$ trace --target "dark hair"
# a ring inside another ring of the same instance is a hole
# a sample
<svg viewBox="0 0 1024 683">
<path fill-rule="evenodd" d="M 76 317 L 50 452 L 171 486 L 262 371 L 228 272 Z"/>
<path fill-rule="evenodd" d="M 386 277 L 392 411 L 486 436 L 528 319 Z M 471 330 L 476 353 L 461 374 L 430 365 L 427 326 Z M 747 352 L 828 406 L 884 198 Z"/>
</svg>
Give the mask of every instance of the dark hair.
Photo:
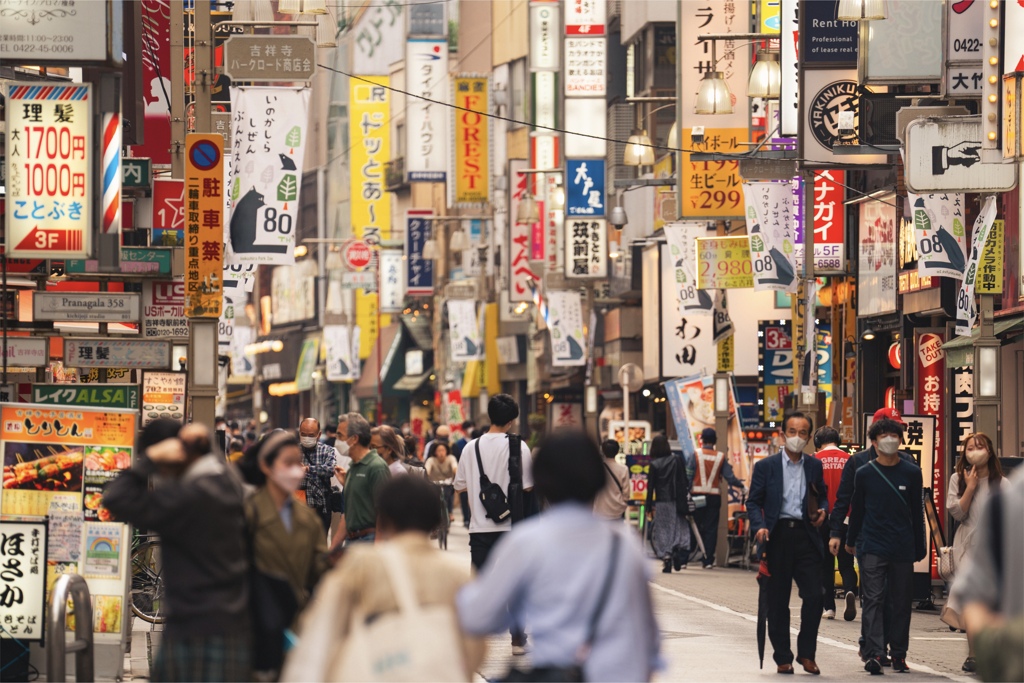
<svg viewBox="0 0 1024 683">
<path fill-rule="evenodd" d="M 601 445 L 601 450 L 606 458 L 615 458 L 620 451 L 620 446 L 618 442 L 612 439 L 605 439 Z"/>
<path fill-rule="evenodd" d="M 488 416 L 493 426 L 504 427 L 512 422 L 519 417 L 520 412 L 519 407 L 515 400 L 509 394 L 498 394 L 490 398 L 488 405 Z"/>
<path fill-rule="evenodd" d="M 394 532 L 415 531 L 429 533 L 441 526 L 442 521 L 440 504 L 437 489 L 423 478 L 414 476 L 402 476 L 392 478 L 380 488 L 376 498 L 376 506 L 378 522 L 391 526 Z"/>
<path fill-rule="evenodd" d="M 809 431 L 813 431 L 814 427 L 813 424 L 813 420 L 810 416 L 798 411 L 794 411 L 785 415 L 782 422 L 782 432 L 785 434 L 788 422 L 793 419 L 803 419 L 808 421 L 809 427 Z"/>
<path fill-rule="evenodd" d="M 146 425 L 142 430 L 138 439 L 138 451 L 143 454 L 147 448 L 167 439 L 177 437 L 182 425 L 179 421 L 169 418 L 159 418 Z"/>
<path fill-rule="evenodd" d="M 968 465 L 966 454 L 967 445 L 974 439 L 989 451 L 988 469 L 988 480 L 991 485 L 997 484 L 1004 476 L 1000 461 L 996 454 L 992 440 L 987 434 L 980 432 L 969 434 L 962 442 L 960 448 L 960 456 L 955 465 L 955 470 L 959 479 L 958 495 L 963 495 L 966 487 L 966 476 L 965 472 Z"/>
<path fill-rule="evenodd" d="M 713 446 L 717 444 L 717 432 L 712 428 L 709 427 L 702 430 L 701 435 L 701 445 Z"/>
<path fill-rule="evenodd" d="M 652 439 L 649 451 L 649 455 L 652 460 L 669 455 L 671 455 L 671 448 L 668 439 L 663 435 L 657 435 Z"/>
<path fill-rule="evenodd" d="M 827 444 L 833 444 L 837 446 L 841 444 L 841 438 L 839 432 L 832 427 L 827 425 L 820 427 L 814 434 L 813 441 L 816 449 L 820 449 Z"/>
<path fill-rule="evenodd" d="M 356 436 L 358 444 L 363 447 L 369 446 L 371 438 L 371 427 L 368 421 L 361 414 L 354 412 L 350 412 L 340 417 L 339 424 L 346 423 L 346 428 L 347 436 Z"/>
<path fill-rule="evenodd" d="M 334 423 L 329 423 L 324 427 L 325 431 L 330 432 L 337 432 L 338 428 L 338 425 Z"/>
<path fill-rule="evenodd" d="M 566 429 L 554 432 L 540 442 L 533 464 L 534 484 L 540 495 L 549 502 L 555 504 L 566 501 L 574 501 L 590 504 L 605 485 L 606 476 L 600 452 L 596 443 L 581 431 Z"/>
<path fill-rule="evenodd" d="M 417 456 L 417 450 L 420 439 L 412 433 L 404 437 L 405 452 L 406 456 L 415 457 Z"/>
<path fill-rule="evenodd" d="M 471 438 L 473 439 L 477 439 L 483 436 L 487 432 L 489 428 L 477 428 L 472 431 Z"/>
<path fill-rule="evenodd" d="M 266 436 L 259 444 L 257 450 L 257 457 L 259 461 L 266 463 L 270 468 L 274 462 L 284 448 L 291 446 L 299 446 L 299 441 L 294 435 L 287 431 L 283 430 L 275 430 Z"/>
<path fill-rule="evenodd" d="M 471 420 L 467 420 L 462 423 L 461 427 L 464 433 L 468 434 L 471 429 L 473 428 L 474 424 Z"/>
<path fill-rule="evenodd" d="M 233 438 L 230 443 L 229 450 L 233 452 L 242 450 L 244 447 L 244 441 L 238 438 Z"/>
<path fill-rule="evenodd" d="M 448 443 L 444 441 L 434 441 L 431 445 L 429 451 L 426 455 L 426 458 L 436 457 L 437 453 L 437 449 L 440 447 L 444 447 L 447 451 L 446 456 L 451 454 L 451 450 Z"/>
<path fill-rule="evenodd" d="M 896 434 L 902 437 L 904 433 L 904 427 L 900 423 L 888 418 L 883 418 L 876 421 L 870 426 L 868 434 L 870 440 L 874 441 L 883 434 Z"/>
</svg>

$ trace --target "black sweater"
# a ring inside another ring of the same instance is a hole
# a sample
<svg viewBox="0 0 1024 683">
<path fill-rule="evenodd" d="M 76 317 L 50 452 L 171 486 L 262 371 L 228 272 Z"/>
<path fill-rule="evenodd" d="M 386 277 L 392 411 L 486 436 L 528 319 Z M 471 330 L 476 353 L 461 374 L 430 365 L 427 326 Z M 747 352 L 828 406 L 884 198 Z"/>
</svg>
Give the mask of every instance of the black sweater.
<svg viewBox="0 0 1024 683">
<path fill-rule="evenodd" d="M 922 474 L 920 468 L 901 459 L 894 466 L 885 466 L 875 460 L 856 471 L 853 497 L 850 510 L 850 520 L 846 544 L 857 547 L 858 555 L 871 554 L 880 556 L 892 561 L 916 561 L 925 557 L 925 538 L 922 493 Z"/>
</svg>

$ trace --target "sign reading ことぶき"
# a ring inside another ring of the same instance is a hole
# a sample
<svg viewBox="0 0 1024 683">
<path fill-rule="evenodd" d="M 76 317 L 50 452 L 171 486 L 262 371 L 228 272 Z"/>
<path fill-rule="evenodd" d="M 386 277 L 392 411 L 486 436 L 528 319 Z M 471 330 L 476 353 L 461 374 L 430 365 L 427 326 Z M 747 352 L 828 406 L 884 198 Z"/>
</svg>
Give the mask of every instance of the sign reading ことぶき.
<svg viewBox="0 0 1024 683">
<path fill-rule="evenodd" d="M 189 317 L 220 318 L 224 298 L 222 282 L 224 261 L 223 248 L 224 175 L 223 138 L 216 134 L 190 134 L 186 136 L 185 221 L 185 314 Z"/>
<path fill-rule="evenodd" d="M 49 85 L 42 83 L 9 83 L 6 89 L 6 247 L 8 256 L 16 258 L 85 258 L 91 251 L 90 219 L 94 184 L 92 180 L 91 85 Z"/>
</svg>

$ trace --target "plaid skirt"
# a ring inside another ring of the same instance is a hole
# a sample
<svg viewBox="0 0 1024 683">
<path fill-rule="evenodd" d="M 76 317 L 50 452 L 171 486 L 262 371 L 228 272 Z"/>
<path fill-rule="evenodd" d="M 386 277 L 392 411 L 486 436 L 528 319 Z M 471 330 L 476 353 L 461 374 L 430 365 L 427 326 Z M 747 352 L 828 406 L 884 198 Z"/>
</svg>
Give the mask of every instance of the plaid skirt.
<svg viewBox="0 0 1024 683">
<path fill-rule="evenodd" d="M 188 681 L 252 681 L 251 665 L 252 661 L 249 633 L 242 635 L 185 638 L 163 637 L 161 644 L 154 657 L 151 680 L 171 682 Z"/>
</svg>

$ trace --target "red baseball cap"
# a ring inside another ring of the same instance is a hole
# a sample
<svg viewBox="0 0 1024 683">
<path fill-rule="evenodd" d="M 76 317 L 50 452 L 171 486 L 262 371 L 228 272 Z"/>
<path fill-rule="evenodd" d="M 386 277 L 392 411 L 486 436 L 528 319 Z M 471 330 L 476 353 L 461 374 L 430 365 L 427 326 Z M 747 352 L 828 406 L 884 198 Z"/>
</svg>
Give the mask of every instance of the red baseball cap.
<svg viewBox="0 0 1024 683">
<path fill-rule="evenodd" d="M 905 426 L 906 424 L 903 420 L 898 410 L 893 408 L 885 407 L 878 410 L 874 413 L 872 423 L 876 422 L 881 419 L 889 419 Z"/>
</svg>

